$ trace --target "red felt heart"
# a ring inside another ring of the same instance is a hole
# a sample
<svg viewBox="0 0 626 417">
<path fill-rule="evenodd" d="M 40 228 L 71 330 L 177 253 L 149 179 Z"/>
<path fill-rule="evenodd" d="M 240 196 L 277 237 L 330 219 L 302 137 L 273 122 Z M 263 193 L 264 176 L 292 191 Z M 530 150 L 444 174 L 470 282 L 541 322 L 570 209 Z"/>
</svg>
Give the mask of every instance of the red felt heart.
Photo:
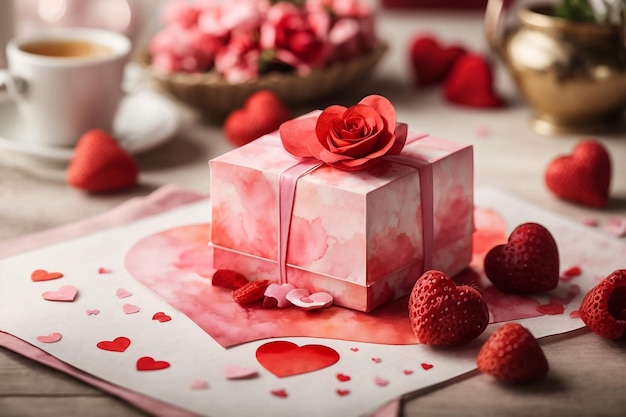
<svg viewBox="0 0 626 417">
<path fill-rule="evenodd" d="M 333 349 L 329 347 L 321 345 L 309 345 L 299 346 L 293 343 L 285 341 L 276 341 L 267 343 L 259 347 L 256 352 L 257 361 L 266 369 L 278 377 L 283 377 L 296 375 L 319 370 L 332 365 L 339 360 L 339 354 Z"/>
<path fill-rule="evenodd" d="M 232 111 L 225 120 L 223 128 L 225 136 L 234 146 L 241 146 L 278 129 L 281 124 L 286 121 L 293 118 L 293 114 L 279 97 L 271 91 L 267 90 L 260 90 L 250 95 L 246 100 L 243 108 Z"/>
<path fill-rule="evenodd" d="M 609 197 L 609 190 L 611 179 L 611 161 L 609 153 L 600 142 L 589 139 L 580 142 L 576 145 L 572 154 L 557 157 L 550 162 L 545 173 L 545 181 L 548 189 L 561 199 L 593 207 L 603 207 L 607 204 Z"/>
<path fill-rule="evenodd" d="M 48 272 L 47 270 L 39 269 L 38 270 L 34 270 L 31 274 L 31 279 L 33 282 L 37 282 L 57 279 L 63 277 L 63 274 L 58 272 Z"/>
<path fill-rule="evenodd" d="M 493 84 L 493 76 L 491 67 L 489 63 L 482 55 L 471 53 L 464 55 L 457 60 L 451 70 L 444 86 L 444 95 L 445 99 L 452 103 L 471 107 L 490 108 L 500 107 L 504 105 L 504 101 L 496 94 Z"/>
<path fill-rule="evenodd" d="M 465 49 L 458 45 L 443 46 L 434 37 L 428 36 L 417 36 L 412 39 L 410 50 L 410 61 L 415 79 L 416 84 L 423 86 L 437 84 L 444 81 L 457 59 L 466 53 Z"/>
<path fill-rule="evenodd" d="M 152 357 L 146 356 L 147 357 L 142 357 L 137 360 L 136 367 L 137 371 L 144 371 L 159 370 L 168 368 L 171 365 L 166 361 L 155 361 Z"/>
<path fill-rule="evenodd" d="M 131 343 L 130 339 L 123 337 L 118 337 L 111 341 L 102 341 L 98 342 L 96 346 L 100 349 L 109 351 L 118 352 L 123 352 L 129 347 Z"/>
<path fill-rule="evenodd" d="M 120 147 L 115 138 L 105 131 L 95 129 L 87 132 L 80 138 L 75 148 L 74 153 L 66 174 L 67 181 L 70 185 L 88 192 L 104 192 L 124 189 L 132 187 L 137 183 L 138 167 L 133 157 Z"/>
</svg>

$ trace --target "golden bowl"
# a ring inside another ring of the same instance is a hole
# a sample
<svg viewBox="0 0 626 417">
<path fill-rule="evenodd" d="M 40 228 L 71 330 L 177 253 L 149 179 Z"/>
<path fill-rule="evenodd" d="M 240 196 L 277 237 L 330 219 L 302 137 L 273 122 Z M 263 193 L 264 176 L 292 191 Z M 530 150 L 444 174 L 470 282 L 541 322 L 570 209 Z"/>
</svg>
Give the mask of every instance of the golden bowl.
<svg viewBox="0 0 626 417">
<path fill-rule="evenodd" d="M 150 66 L 150 57 L 147 53 L 141 59 L 143 65 L 147 67 L 157 85 L 171 96 L 211 118 L 222 118 L 235 109 L 242 107 L 246 98 L 252 93 L 259 90 L 272 90 L 288 105 L 293 106 L 320 99 L 364 81 L 389 48 L 385 42 L 379 42 L 370 53 L 344 61 L 337 62 L 325 68 L 315 69 L 305 76 L 295 73 L 271 73 L 261 76 L 257 80 L 235 84 L 227 82 L 223 77 L 211 72 L 205 73 L 166 73 Z"/>
</svg>

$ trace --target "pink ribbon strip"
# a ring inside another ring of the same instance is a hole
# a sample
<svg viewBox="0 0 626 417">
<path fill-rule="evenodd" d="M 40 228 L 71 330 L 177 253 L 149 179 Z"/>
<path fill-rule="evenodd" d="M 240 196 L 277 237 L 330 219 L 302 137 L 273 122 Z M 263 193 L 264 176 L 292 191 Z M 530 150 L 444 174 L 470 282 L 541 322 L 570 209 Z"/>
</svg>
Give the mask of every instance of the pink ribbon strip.
<svg viewBox="0 0 626 417">
<path fill-rule="evenodd" d="M 315 159 L 308 158 L 299 160 L 296 164 L 286 169 L 280 174 L 279 183 L 279 240 L 279 261 L 280 269 L 279 284 L 287 283 L 287 254 L 289 233 L 298 179 L 325 164 Z M 418 169 L 420 176 L 420 185 L 422 209 L 423 268 L 423 272 L 432 269 L 434 236 L 434 220 L 433 175 L 432 164 L 427 161 L 401 155 L 388 155 L 381 159 Z M 407 140 L 406 145 L 415 142 L 428 136 L 424 134 L 415 136 Z"/>
</svg>

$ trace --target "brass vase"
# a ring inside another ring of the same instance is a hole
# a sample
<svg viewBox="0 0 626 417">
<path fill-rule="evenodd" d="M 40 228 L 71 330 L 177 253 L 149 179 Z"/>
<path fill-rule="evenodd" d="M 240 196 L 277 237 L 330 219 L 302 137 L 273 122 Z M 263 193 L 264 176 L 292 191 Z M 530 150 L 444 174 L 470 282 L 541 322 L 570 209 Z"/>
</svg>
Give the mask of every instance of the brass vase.
<svg viewBox="0 0 626 417">
<path fill-rule="evenodd" d="M 519 8 L 518 13 L 518 25 L 503 28 L 504 12 L 502 0 L 489 0 L 485 18 L 485 33 L 492 49 L 501 59 L 509 71 L 521 96 L 532 109 L 532 125 L 535 131 L 547 135 L 566 133 L 602 133 L 624 129 L 624 114 L 626 107 L 626 50 L 624 40 L 624 27 L 620 25 L 571 22 L 551 15 L 552 5 L 539 5 Z"/>
</svg>

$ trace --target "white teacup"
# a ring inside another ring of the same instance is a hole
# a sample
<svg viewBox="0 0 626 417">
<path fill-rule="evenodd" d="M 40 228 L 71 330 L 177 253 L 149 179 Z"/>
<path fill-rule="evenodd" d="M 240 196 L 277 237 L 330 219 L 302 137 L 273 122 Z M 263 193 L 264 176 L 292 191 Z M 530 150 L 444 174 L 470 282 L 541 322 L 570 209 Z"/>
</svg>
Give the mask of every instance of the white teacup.
<svg viewBox="0 0 626 417">
<path fill-rule="evenodd" d="M 111 130 L 119 104 L 124 95 L 122 87 L 124 71 L 131 49 L 131 40 L 118 33 L 99 29 L 77 28 L 65 28 L 13 39 L 5 46 L 9 70 L 0 72 L 0 83 L 4 82 L 11 98 L 16 102 L 24 133 L 19 139 L 29 143 L 48 146 L 73 146 L 84 132 L 94 128 Z"/>
</svg>

